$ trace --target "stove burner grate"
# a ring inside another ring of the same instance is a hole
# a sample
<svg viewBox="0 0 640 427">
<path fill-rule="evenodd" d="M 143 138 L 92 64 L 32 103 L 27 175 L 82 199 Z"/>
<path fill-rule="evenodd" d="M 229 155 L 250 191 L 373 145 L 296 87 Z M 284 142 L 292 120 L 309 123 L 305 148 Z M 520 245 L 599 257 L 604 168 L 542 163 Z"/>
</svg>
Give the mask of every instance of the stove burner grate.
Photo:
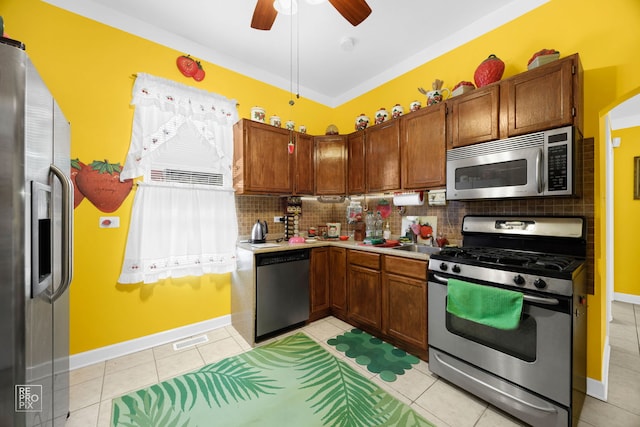
<svg viewBox="0 0 640 427">
<path fill-rule="evenodd" d="M 570 256 L 544 254 L 496 248 L 463 248 L 446 248 L 441 251 L 438 258 L 441 259 L 448 259 L 455 261 L 469 260 L 481 263 L 496 264 L 502 266 L 516 266 L 539 271 L 564 271 L 571 267 L 575 262 L 575 258 Z"/>
</svg>

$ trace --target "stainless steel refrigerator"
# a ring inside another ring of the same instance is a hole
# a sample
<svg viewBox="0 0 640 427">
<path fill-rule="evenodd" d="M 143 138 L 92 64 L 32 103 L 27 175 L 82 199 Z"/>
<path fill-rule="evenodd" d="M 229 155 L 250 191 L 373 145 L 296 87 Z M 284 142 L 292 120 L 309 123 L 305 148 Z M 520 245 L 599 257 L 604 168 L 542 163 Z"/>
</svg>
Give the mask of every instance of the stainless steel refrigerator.
<svg viewBox="0 0 640 427">
<path fill-rule="evenodd" d="M 68 355 L 69 351 L 69 289 L 72 273 L 73 190 L 69 176 L 70 162 L 70 126 L 20 43 L 9 39 L 0 38 L 0 426 L 64 426 L 69 409 Z"/>
</svg>

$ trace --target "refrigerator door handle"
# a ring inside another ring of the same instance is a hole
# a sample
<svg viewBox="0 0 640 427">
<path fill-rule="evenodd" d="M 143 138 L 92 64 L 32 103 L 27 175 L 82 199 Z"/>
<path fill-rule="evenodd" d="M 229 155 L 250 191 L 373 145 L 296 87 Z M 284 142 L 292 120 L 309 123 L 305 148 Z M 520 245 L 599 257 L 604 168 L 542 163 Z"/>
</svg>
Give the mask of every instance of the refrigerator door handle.
<svg viewBox="0 0 640 427">
<path fill-rule="evenodd" d="M 52 163 L 50 167 L 52 173 L 57 177 L 61 184 L 62 192 L 61 196 L 62 202 L 61 239 L 61 277 L 59 285 L 50 298 L 52 303 L 59 298 L 69 287 L 72 279 L 73 263 L 72 243 L 73 241 L 73 184 L 70 178 L 60 169 Z"/>
</svg>

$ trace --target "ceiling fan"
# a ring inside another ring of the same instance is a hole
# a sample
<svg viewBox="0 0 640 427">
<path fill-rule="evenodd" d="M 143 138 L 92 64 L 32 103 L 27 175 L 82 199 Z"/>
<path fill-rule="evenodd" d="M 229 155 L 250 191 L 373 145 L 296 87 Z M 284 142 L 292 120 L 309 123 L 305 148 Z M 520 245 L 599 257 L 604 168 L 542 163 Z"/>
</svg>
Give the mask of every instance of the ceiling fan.
<svg viewBox="0 0 640 427">
<path fill-rule="evenodd" d="M 358 25 L 368 17 L 371 12 L 371 9 L 366 2 L 366 0 L 328 0 L 342 16 L 354 26 Z M 258 0 L 253 15 L 251 25 L 252 28 L 262 30 L 270 30 L 276 17 L 278 12 L 274 6 L 274 0 Z M 310 3 L 319 3 L 316 1 L 307 1 Z M 298 0 L 290 0 L 293 3 Z"/>
</svg>

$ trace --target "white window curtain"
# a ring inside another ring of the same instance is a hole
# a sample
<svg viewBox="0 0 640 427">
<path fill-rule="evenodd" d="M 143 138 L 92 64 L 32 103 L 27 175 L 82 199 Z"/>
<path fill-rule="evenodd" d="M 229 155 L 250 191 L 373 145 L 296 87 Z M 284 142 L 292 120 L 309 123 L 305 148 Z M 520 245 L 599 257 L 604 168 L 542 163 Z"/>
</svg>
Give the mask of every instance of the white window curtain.
<svg viewBox="0 0 640 427">
<path fill-rule="evenodd" d="M 170 277 L 198 276 L 209 273 L 226 273 L 236 269 L 235 249 L 238 232 L 232 177 L 233 145 L 233 125 L 238 119 L 235 101 L 208 92 L 139 72 L 134 85 L 132 103 L 135 107 L 131 144 L 121 175 L 121 180 L 143 177 L 136 187 L 123 267 L 118 282 L 123 284 L 140 283 L 154 283 Z"/>
</svg>

